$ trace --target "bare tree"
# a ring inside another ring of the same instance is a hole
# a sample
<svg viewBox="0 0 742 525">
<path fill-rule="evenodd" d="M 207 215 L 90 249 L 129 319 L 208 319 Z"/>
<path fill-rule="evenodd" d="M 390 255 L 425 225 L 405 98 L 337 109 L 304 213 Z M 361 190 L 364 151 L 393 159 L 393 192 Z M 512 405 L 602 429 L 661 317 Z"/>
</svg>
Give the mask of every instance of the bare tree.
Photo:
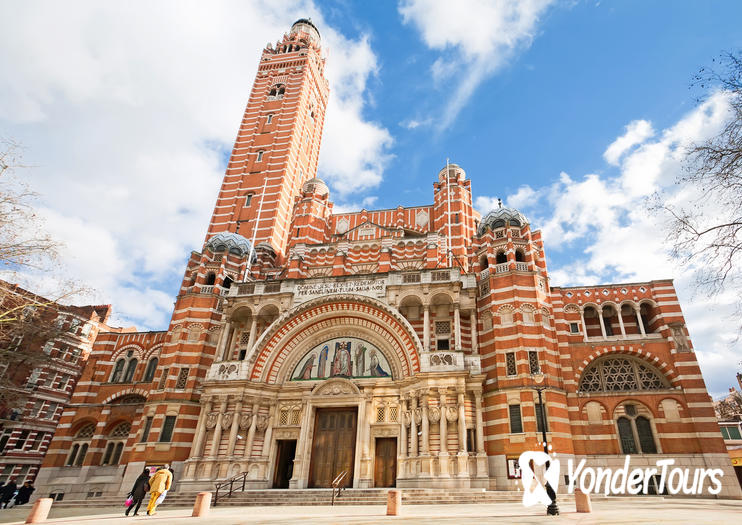
<svg viewBox="0 0 742 525">
<path fill-rule="evenodd" d="M 698 268 L 696 284 L 699 291 L 713 295 L 726 291 L 736 292 L 739 299 L 738 308 L 742 313 L 742 59 L 739 53 L 728 52 L 721 55 L 712 68 L 702 68 L 694 78 L 693 85 L 701 88 L 705 94 L 721 92 L 728 102 L 728 117 L 722 128 L 716 135 L 701 143 L 692 144 L 687 150 L 685 158 L 685 169 L 676 182 L 686 189 L 692 189 L 695 197 L 683 205 L 673 204 L 659 196 L 652 208 L 666 212 L 670 220 L 668 232 L 673 256 L 682 262 Z M 742 320 L 738 326 L 742 334 Z"/>
<path fill-rule="evenodd" d="M 739 392 L 734 391 L 725 398 L 715 403 L 715 411 L 718 419 L 722 421 L 738 421 L 742 420 L 742 396 Z"/>
</svg>

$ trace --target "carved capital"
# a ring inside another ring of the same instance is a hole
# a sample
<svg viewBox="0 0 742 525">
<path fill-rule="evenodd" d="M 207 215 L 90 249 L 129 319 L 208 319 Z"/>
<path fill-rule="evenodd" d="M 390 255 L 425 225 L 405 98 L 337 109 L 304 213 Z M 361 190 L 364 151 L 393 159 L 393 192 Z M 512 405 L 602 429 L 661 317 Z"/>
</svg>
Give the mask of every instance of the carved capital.
<svg viewBox="0 0 742 525">
<path fill-rule="evenodd" d="M 450 422 L 454 422 L 458 420 L 458 410 L 454 407 L 448 407 L 446 408 L 446 412 L 447 420 Z"/>
<path fill-rule="evenodd" d="M 234 413 L 232 412 L 228 412 L 223 415 L 222 420 L 222 427 L 225 431 L 231 427 L 233 418 L 234 418 Z"/>
<path fill-rule="evenodd" d="M 215 427 L 216 425 L 219 413 L 217 412 L 210 412 L 207 416 L 205 424 L 207 429 L 211 429 Z"/>
<path fill-rule="evenodd" d="M 430 422 L 435 423 L 439 422 L 440 421 L 441 413 L 440 409 L 437 407 L 431 407 L 429 410 L 429 414 L 428 414 Z"/>
</svg>

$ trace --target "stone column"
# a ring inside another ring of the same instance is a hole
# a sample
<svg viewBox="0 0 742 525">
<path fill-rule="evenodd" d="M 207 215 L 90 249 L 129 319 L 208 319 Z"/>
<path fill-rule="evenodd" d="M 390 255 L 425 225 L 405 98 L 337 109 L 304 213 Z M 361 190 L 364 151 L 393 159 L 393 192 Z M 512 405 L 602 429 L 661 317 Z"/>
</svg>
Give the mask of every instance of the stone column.
<svg viewBox="0 0 742 525">
<path fill-rule="evenodd" d="M 250 458 L 255 434 L 256 430 L 257 421 L 257 417 L 260 405 L 258 403 L 254 403 L 252 409 L 251 423 L 249 428 L 244 451 L 244 458 L 246 459 Z"/>
<path fill-rule="evenodd" d="M 224 326 L 220 335 L 219 340 L 217 346 L 217 350 L 215 354 L 218 358 L 221 361 L 225 360 L 225 348 L 227 340 L 229 337 L 229 333 L 231 330 L 231 321 L 227 321 Z"/>
<path fill-rule="evenodd" d="M 465 403 L 465 397 L 464 390 L 458 390 L 458 439 L 459 443 L 458 462 L 458 476 L 463 477 L 468 476 L 468 456 L 466 438 L 466 426 Z"/>
<path fill-rule="evenodd" d="M 360 446 L 361 458 L 361 464 L 360 475 L 356 477 L 364 480 L 361 484 L 362 488 L 371 487 L 372 483 L 372 463 L 369 452 L 371 423 L 372 407 L 372 394 L 364 392 L 363 400 L 359 405 L 359 412 L 358 416 L 361 424 L 361 429 L 360 436 L 361 442 Z"/>
<path fill-rule="evenodd" d="M 640 329 L 640 332 L 642 336 L 646 336 L 646 332 L 645 329 L 641 315 L 639 306 L 635 306 L 634 308 L 636 317 L 637 318 L 637 322 Z"/>
<path fill-rule="evenodd" d="M 598 316 L 601 330 L 602 336 L 604 339 L 608 336 L 607 335 L 604 322 L 602 306 L 598 306 Z"/>
<path fill-rule="evenodd" d="M 429 394 L 427 390 L 424 390 L 420 398 L 421 408 L 421 428 L 422 436 L 420 447 L 421 464 L 420 475 L 426 477 L 430 476 L 432 469 L 432 463 L 429 451 Z"/>
<path fill-rule="evenodd" d="M 248 344 L 248 348 L 246 354 L 247 355 L 251 354 L 254 343 L 255 342 L 257 326 L 257 316 L 253 315 L 252 317 L 249 336 Z"/>
<path fill-rule="evenodd" d="M 207 398 L 202 406 L 202 408 L 197 425 L 196 436 L 194 443 L 191 449 L 191 457 L 200 458 L 203 454 L 203 446 L 206 433 L 206 420 L 213 407 L 212 399 Z"/>
<path fill-rule="evenodd" d="M 406 418 L 407 408 L 408 407 L 406 399 L 401 399 L 401 410 L 400 445 L 400 456 L 401 460 L 405 459 L 407 455 L 407 427 L 405 419 Z"/>
<path fill-rule="evenodd" d="M 478 455 L 485 453 L 484 434 L 484 429 L 482 405 L 482 394 L 479 392 L 475 392 L 476 430 L 476 451 Z"/>
<path fill-rule="evenodd" d="M 224 349 L 223 360 L 231 360 L 231 354 L 233 347 L 234 336 L 236 331 L 235 327 L 234 327 L 230 321 L 229 331 L 226 337 L 226 344 Z"/>
<path fill-rule="evenodd" d="M 269 409 L 267 419 L 267 426 L 265 430 L 264 435 L 262 451 L 262 455 L 264 458 L 268 458 L 270 454 L 271 441 L 274 422 L 273 420 L 276 413 L 276 404 L 274 403 L 269 406 Z"/>
<path fill-rule="evenodd" d="M 470 312 L 471 341 L 472 347 L 472 353 L 476 355 L 479 353 L 478 344 L 478 336 L 476 310 L 474 307 Z"/>
<path fill-rule="evenodd" d="M 411 418 L 410 427 L 410 457 L 418 457 L 418 437 L 417 424 L 415 420 L 415 413 L 417 406 L 417 400 L 414 394 L 410 397 L 410 414 Z"/>
<path fill-rule="evenodd" d="M 222 430 L 222 426 L 223 416 L 226 409 L 227 403 L 227 397 L 222 397 L 218 411 L 216 424 L 214 430 L 214 434 L 212 440 L 211 454 L 213 457 L 217 457 L 219 452 L 219 445 L 221 440 Z"/>
<path fill-rule="evenodd" d="M 428 304 L 424 304 L 423 321 L 424 326 L 423 329 L 423 340 L 424 351 L 426 352 L 430 351 L 430 308 Z"/>
<path fill-rule="evenodd" d="M 457 302 L 454 306 L 454 319 L 455 341 L 455 351 L 461 351 L 461 331 L 460 310 L 459 305 Z"/>
<path fill-rule="evenodd" d="M 620 328 L 622 339 L 626 339 L 626 333 L 624 324 L 621 312 L 622 308 L 619 304 L 618 311 L 618 317 Z"/>
<path fill-rule="evenodd" d="M 236 440 L 239 428 L 239 421 L 241 416 L 242 404 L 242 399 L 238 397 L 236 404 L 235 410 L 234 410 L 232 423 L 230 431 L 228 449 L 227 453 L 229 456 L 233 456 L 236 443 Z"/>
<path fill-rule="evenodd" d="M 439 391 L 440 418 L 439 423 L 440 445 L 439 458 L 440 476 L 445 477 L 449 477 L 449 464 L 448 441 L 447 435 L 448 425 L 447 415 L 446 396 L 444 388 L 440 388 Z"/>
<path fill-rule="evenodd" d="M 587 328 L 585 321 L 584 315 L 584 311 L 581 307 L 580 311 L 580 315 L 582 326 L 583 335 L 583 339 L 586 343 L 588 341 L 588 337 Z"/>
</svg>

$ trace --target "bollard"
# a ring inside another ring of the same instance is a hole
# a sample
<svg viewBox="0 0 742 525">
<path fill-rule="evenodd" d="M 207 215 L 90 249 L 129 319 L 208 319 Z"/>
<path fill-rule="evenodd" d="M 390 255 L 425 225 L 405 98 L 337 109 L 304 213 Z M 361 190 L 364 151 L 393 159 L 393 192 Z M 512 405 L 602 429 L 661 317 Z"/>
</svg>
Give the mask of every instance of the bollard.
<svg viewBox="0 0 742 525">
<path fill-rule="evenodd" d="M 53 502 L 53 498 L 40 498 L 34 502 L 33 506 L 25 522 L 26 524 L 41 523 L 45 522 L 47 518 Z"/>
<path fill-rule="evenodd" d="M 581 513 L 591 513 L 592 510 L 591 505 L 590 495 L 576 488 L 574 492 L 575 498 L 576 508 L 576 512 Z"/>
<path fill-rule="evenodd" d="M 206 517 L 209 513 L 211 500 L 212 496 L 211 492 L 199 492 L 196 497 L 195 503 L 193 508 L 192 517 Z"/>
<path fill-rule="evenodd" d="M 387 510 L 386 515 L 391 516 L 396 516 L 400 514 L 402 503 L 402 494 L 401 490 L 389 490 L 387 497 Z"/>
</svg>

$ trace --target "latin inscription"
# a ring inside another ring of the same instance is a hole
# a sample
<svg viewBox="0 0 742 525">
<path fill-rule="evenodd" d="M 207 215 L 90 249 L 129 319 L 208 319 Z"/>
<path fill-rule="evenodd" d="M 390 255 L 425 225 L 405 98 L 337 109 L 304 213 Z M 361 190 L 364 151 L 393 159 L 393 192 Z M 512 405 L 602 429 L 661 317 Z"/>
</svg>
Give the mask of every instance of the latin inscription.
<svg viewBox="0 0 742 525">
<path fill-rule="evenodd" d="M 386 284 L 384 280 L 370 279 L 311 283 L 297 285 L 295 292 L 295 300 L 300 302 L 312 299 L 318 297 L 333 294 L 354 294 L 375 297 L 384 294 Z"/>
</svg>

